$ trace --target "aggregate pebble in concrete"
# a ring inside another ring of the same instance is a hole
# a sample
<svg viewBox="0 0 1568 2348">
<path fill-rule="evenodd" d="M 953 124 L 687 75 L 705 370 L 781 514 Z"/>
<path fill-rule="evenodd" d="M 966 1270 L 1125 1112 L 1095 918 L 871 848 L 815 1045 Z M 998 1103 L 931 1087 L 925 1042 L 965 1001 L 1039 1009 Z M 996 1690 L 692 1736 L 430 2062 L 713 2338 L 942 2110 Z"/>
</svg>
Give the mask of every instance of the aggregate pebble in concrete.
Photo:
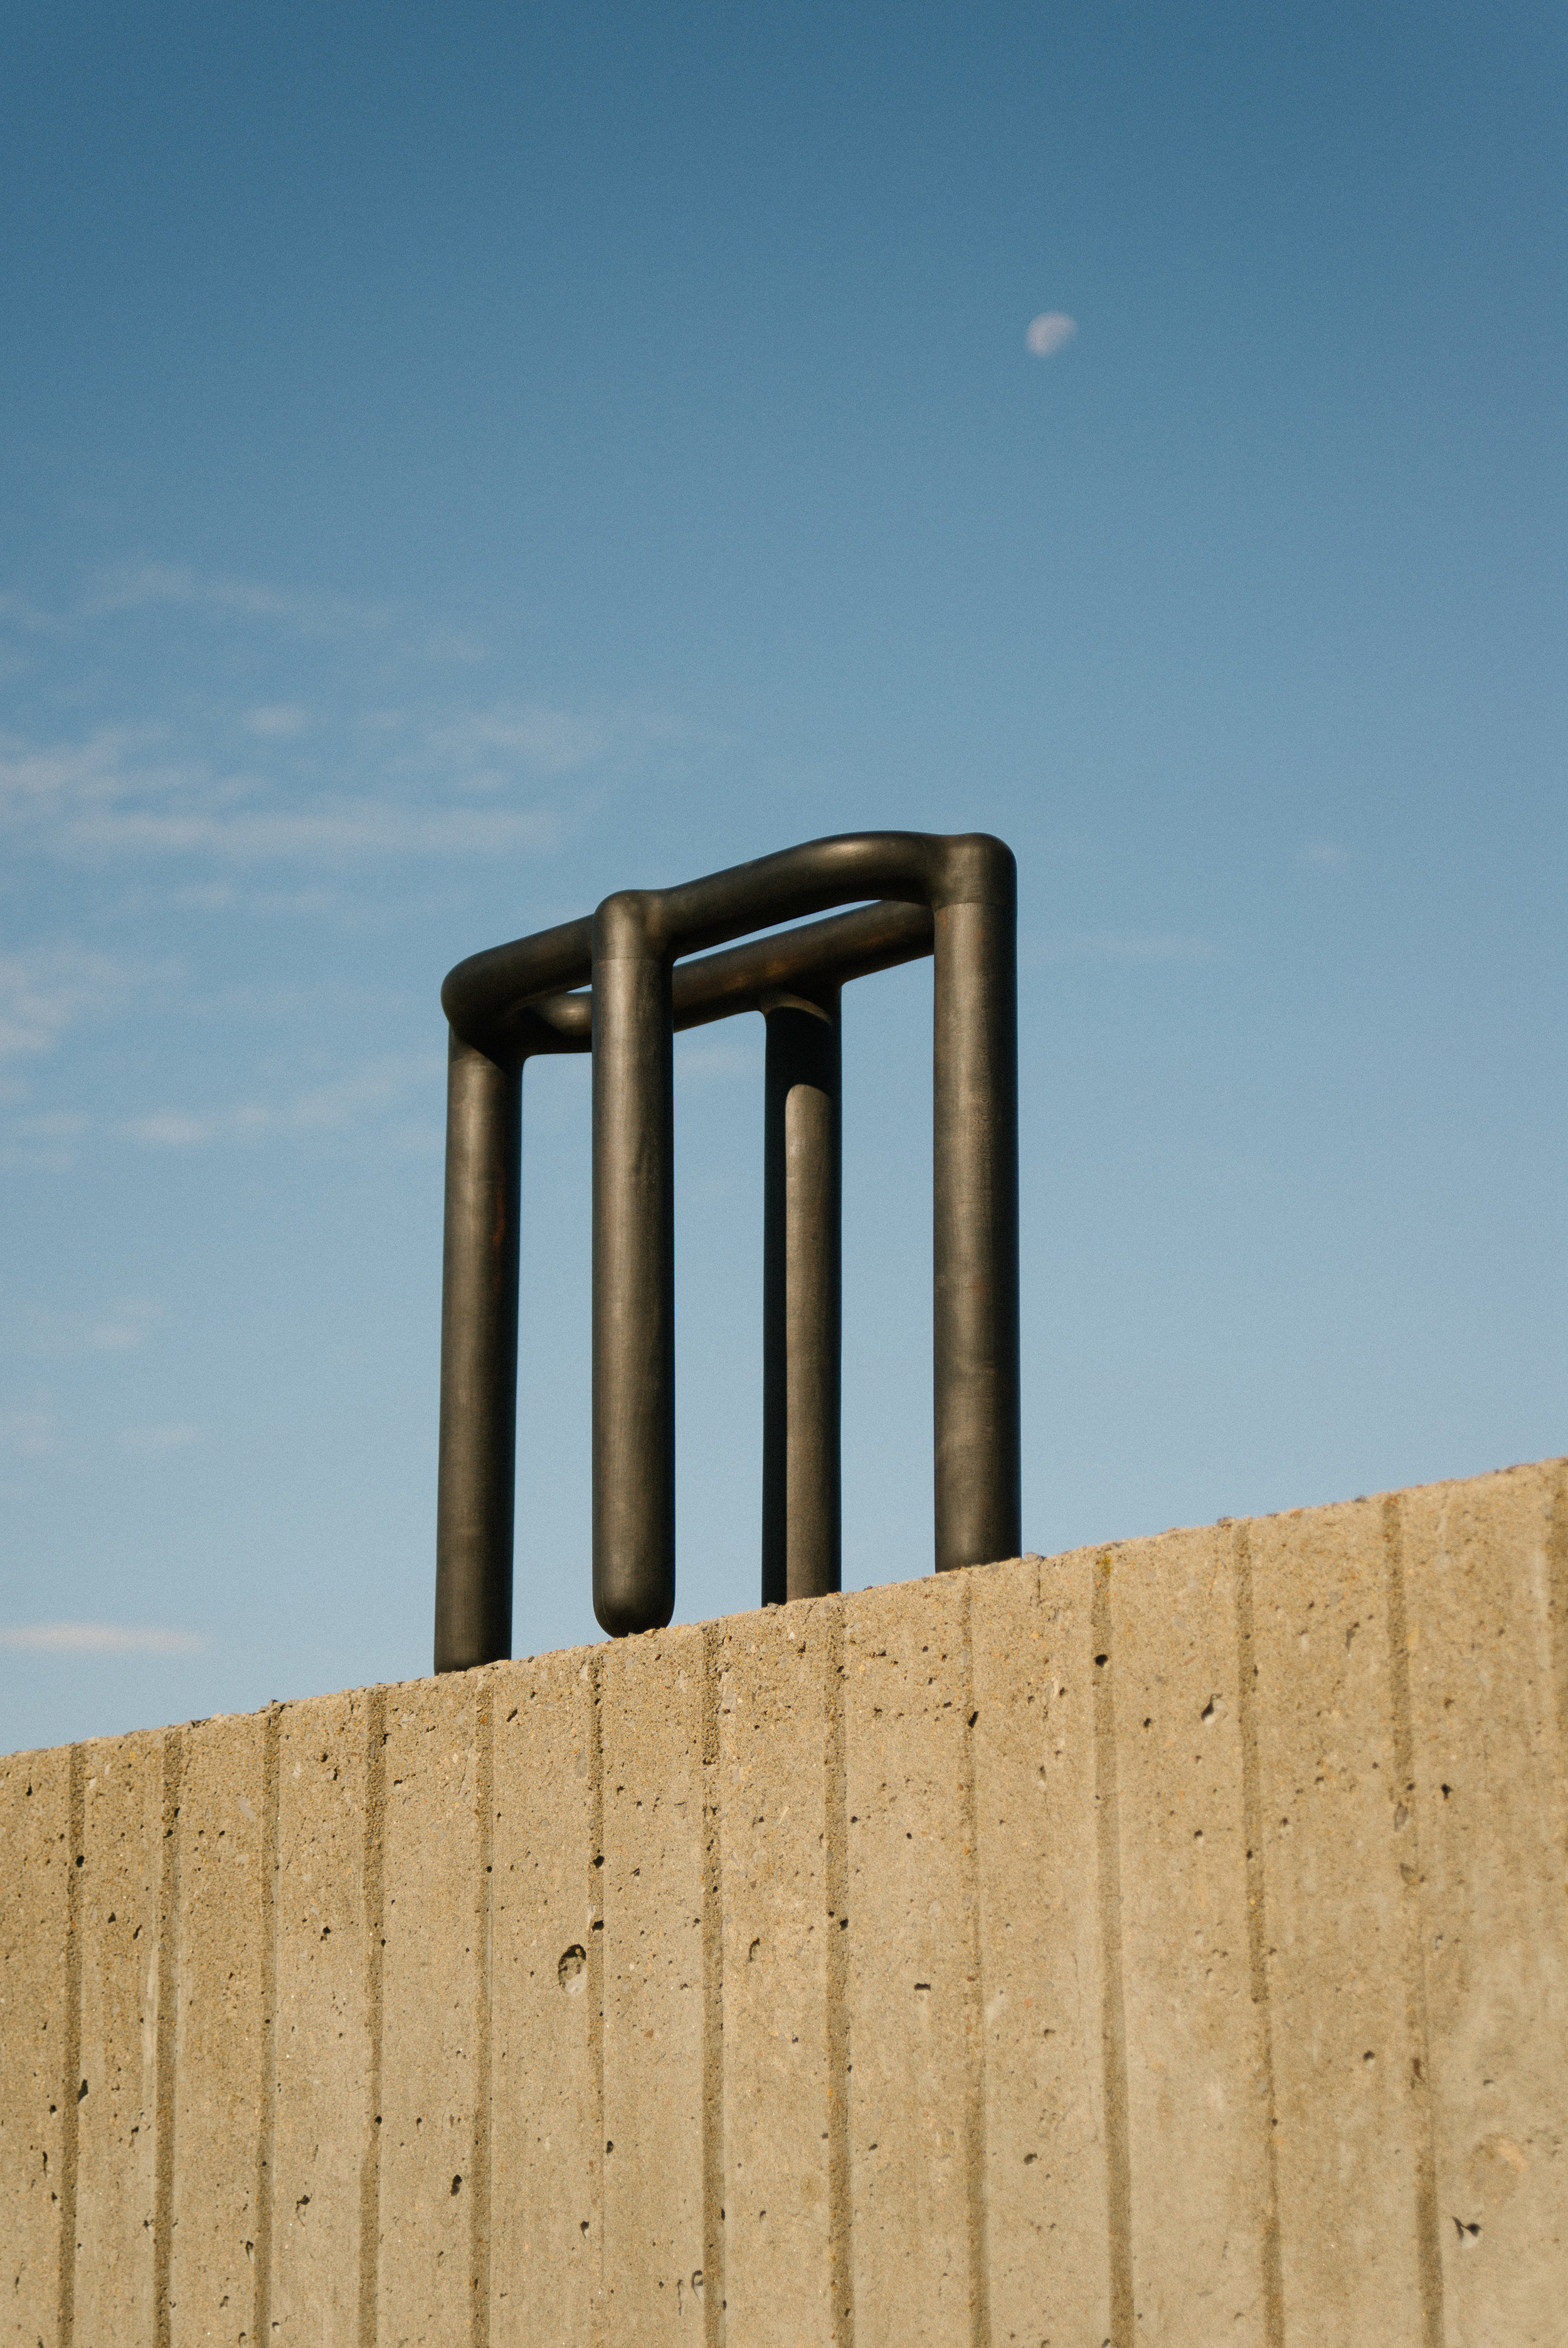
<svg viewBox="0 0 1568 2348">
<path fill-rule="evenodd" d="M 493 2250 L 490 2264 L 490 2348 L 519 2348 L 539 2341 L 591 2342 L 602 2305 L 603 2197 L 603 1889 L 598 1658 L 573 1653 L 538 1659 L 525 1673 L 501 1669 L 495 1677 L 490 1983 L 492 2071 L 490 2156 Z"/>
<path fill-rule="evenodd" d="M 1260 1837 L 1263 1952 L 1273 2036 L 1275 2186 L 1284 2213 L 1313 2211 L 1315 2223 L 1281 2224 L 1281 2279 L 1285 2308 L 1314 2306 L 1327 2340 L 1387 2339 L 1393 2348 L 1418 2348 L 1429 2338 L 1422 2281 L 1430 2185 L 1418 2154 L 1424 2118 L 1421 2055 L 1408 1991 L 1405 1863 L 1416 1843 L 1398 1770 L 1381 1506 L 1364 1502 L 1236 1529 L 1238 1583 L 1250 1605 L 1258 1784 L 1253 1830 Z"/>
<path fill-rule="evenodd" d="M 1542 2343 L 1563 2340 L 1568 2302 L 1568 1936 L 1563 1932 L 1568 1850 L 1568 1477 L 1521 1475 L 1410 1491 L 1387 1505 L 1407 1622 L 1409 1725 L 1408 1785 L 1400 1788 L 1419 1843 L 1402 1858 L 1413 1956 L 1412 1990 L 1422 1999 L 1434 2195 L 1432 2223 L 1440 2250 L 1441 2307 L 1450 2340 Z"/>
<path fill-rule="evenodd" d="M 461 1674 L 387 1690 L 385 1706 L 381 1941 L 379 2099 L 374 2120 L 378 2160 L 375 2340 L 388 2348 L 469 2338 L 482 2286 L 475 2224 L 476 2155 L 488 2147 L 475 2132 L 488 2083 L 483 2057 L 488 2022 L 481 2000 L 488 1879 L 481 1852 L 480 1703 L 491 1691 L 480 1674 Z"/>
<path fill-rule="evenodd" d="M 274 1794 L 269 1765 L 275 1754 L 275 1715 L 205 1723 L 186 1732 L 180 1786 L 175 1936 L 178 1955 L 175 2031 L 171 2053 L 173 2137 L 169 2281 L 171 2342 L 226 2342 L 254 2332 L 257 2271 L 270 2272 L 269 2234 L 274 2205 L 266 2171 L 273 2104 L 271 2055 Z"/>
<path fill-rule="evenodd" d="M 1109 2191 L 1107 2127 L 1107 1972 L 1102 1954 L 1091 1557 L 975 1570 L 969 1581 L 984 2078 L 985 2239 L 991 2338 L 1001 2343 L 1039 2337 L 1044 2277 L 1053 2336 L 1099 2342 L 1110 2336 Z"/>
<path fill-rule="evenodd" d="M 723 2199 L 725 2296 L 748 2312 L 748 2333 L 756 2348 L 791 2348 L 795 2341 L 831 2336 L 833 2300 L 848 2292 L 846 2216 L 839 2202 L 848 2074 L 830 2006 L 843 1959 L 841 1818 L 835 1815 L 830 1766 L 840 1694 L 840 1607 L 809 1601 L 726 1624 L 719 1658 L 718 1754 L 722 1817 Z"/>
<path fill-rule="evenodd" d="M 271 2185 L 271 2269 L 263 2341 L 355 2343 L 362 2291 L 373 2297 L 378 2142 L 372 2088 L 377 2045 L 372 2009 L 372 1903 L 377 1870 L 384 1692 L 315 1699 L 281 1708 L 275 1721 L 275 1854 Z"/>
<path fill-rule="evenodd" d="M 704 1752 L 711 1738 L 712 1698 L 703 1631 L 686 1627 L 619 1643 L 603 1656 L 602 1703 L 605 1905 L 603 1964 L 604 2097 L 603 2279 L 605 2338 L 640 2347 L 700 2336 L 713 2264 L 705 2186 L 705 2136 L 714 2119 L 704 2088 L 706 1807 Z"/>
<path fill-rule="evenodd" d="M 79 1910 L 80 1954 L 72 2331 L 60 2347 L 156 2339 L 160 2302 L 167 2302 L 171 2237 L 173 2043 L 177 1967 L 178 1812 L 182 1731 L 97 1740 L 81 1748 L 84 1794 Z"/>
</svg>

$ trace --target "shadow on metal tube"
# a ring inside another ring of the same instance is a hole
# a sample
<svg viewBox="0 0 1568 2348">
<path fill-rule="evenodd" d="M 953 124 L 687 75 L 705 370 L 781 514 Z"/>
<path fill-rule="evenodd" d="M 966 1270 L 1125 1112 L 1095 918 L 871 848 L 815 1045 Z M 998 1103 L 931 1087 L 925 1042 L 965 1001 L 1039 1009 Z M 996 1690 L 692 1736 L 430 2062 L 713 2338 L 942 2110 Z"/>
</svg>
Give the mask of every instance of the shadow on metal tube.
<svg viewBox="0 0 1568 2348">
<path fill-rule="evenodd" d="M 841 1586 L 841 1062 L 839 988 L 823 988 L 819 1003 L 780 998 L 766 1011 L 762 1530 L 761 1599 L 765 1605 L 837 1591 Z"/>
</svg>

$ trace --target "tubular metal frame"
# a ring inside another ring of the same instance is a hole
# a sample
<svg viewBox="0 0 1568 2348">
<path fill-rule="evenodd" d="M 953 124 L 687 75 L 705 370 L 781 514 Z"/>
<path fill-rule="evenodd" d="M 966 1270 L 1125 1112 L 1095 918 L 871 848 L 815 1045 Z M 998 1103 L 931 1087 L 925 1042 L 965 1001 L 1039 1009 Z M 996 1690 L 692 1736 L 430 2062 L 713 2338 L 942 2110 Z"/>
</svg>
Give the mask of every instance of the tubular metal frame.
<svg viewBox="0 0 1568 2348">
<path fill-rule="evenodd" d="M 521 1068 L 530 1056 L 593 1051 L 593 1599 L 599 1622 L 615 1636 L 667 1623 L 675 1601 L 675 1492 L 672 1034 L 754 1008 L 769 1024 L 765 1247 L 764 1602 L 838 1586 L 840 989 L 847 980 L 934 952 L 934 1237 L 936 1570 L 1015 1555 L 1020 1546 L 1015 866 L 1006 846 L 989 836 L 872 833 L 821 839 L 669 890 L 617 892 L 583 920 L 471 957 L 449 974 L 441 994 L 450 1029 L 435 1669 L 461 1669 L 509 1654 L 514 1494 Z M 703 953 L 751 931 L 871 897 L 884 901 L 718 953 Z"/>
</svg>

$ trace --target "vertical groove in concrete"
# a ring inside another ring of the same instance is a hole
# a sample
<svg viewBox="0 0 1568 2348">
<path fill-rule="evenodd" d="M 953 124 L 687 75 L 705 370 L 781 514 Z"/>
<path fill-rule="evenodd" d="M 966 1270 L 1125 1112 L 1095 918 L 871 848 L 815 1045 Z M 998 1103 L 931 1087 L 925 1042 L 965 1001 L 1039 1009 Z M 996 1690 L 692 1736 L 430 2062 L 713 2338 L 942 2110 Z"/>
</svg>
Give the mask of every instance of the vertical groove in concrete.
<svg viewBox="0 0 1568 2348">
<path fill-rule="evenodd" d="M 175 2147 L 175 2056 L 179 1992 L 180 1796 L 183 1749 L 182 1731 L 176 1728 L 165 1733 L 162 1747 L 161 1855 L 158 1930 L 158 1990 L 155 2040 L 156 2120 L 155 2190 L 153 2233 L 153 2296 L 156 2348 L 170 2348 L 172 2324 L 169 2291 L 172 2240 L 172 2216 Z"/>
<path fill-rule="evenodd" d="M 1568 1466 L 1560 1466 L 1553 1479 L 1547 1539 L 1548 1600 L 1553 1678 L 1559 1746 L 1559 1766 L 1568 1776 Z"/>
<path fill-rule="evenodd" d="M 85 1760 L 81 1745 L 70 1746 L 67 1806 L 66 1989 L 65 2039 L 60 2083 L 61 2174 L 57 2296 L 57 2348 L 72 2348 L 74 2334 L 78 2127 L 77 2118 L 82 2009 L 82 1883 L 85 1852 Z"/>
<path fill-rule="evenodd" d="M 597 1651 L 588 1656 L 588 1751 L 591 1848 L 588 1856 L 588 1944 L 589 2050 L 593 2108 L 593 2134 L 591 2223 L 594 2254 L 594 2283 L 593 2296 L 593 2337 L 596 2343 L 603 2338 L 604 2289 L 604 1821 L 601 1657 Z"/>
<path fill-rule="evenodd" d="M 474 2348 L 489 2348 L 490 2331 L 490 2244 L 493 1862 L 494 1835 L 494 1676 L 487 1672 L 479 1682 L 475 1701 L 476 1788 L 480 1829 L 475 1925 L 476 1941 L 475 2092 L 469 2165 L 473 2188 L 470 2202 L 470 2267 L 473 2299 L 472 2338 Z"/>
<path fill-rule="evenodd" d="M 972 2348 L 992 2348 L 986 2211 L 985 1990 L 982 1979 L 982 1948 L 974 1733 L 977 1719 L 973 1636 L 973 1583 L 966 1579 L 963 1593 L 963 1679 L 965 1729 L 960 1750 L 960 1795 L 968 1935 L 969 2010 L 967 2023 L 971 2048 L 965 2122 L 965 2159 Z"/>
<path fill-rule="evenodd" d="M 366 1760 L 363 1866 L 366 1973 L 366 2034 L 368 2044 L 367 2135 L 360 2168 L 357 2348 L 377 2348 L 377 2313 L 384 1947 L 384 1878 L 386 1689 L 378 1686 L 370 1691 L 366 1712 Z"/>
<path fill-rule="evenodd" d="M 702 1903 L 702 2142 L 704 2238 L 703 2330 L 705 2348 L 724 2348 L 726 2311 L 724 2099 L 724 1959 L 718 1711 L 719 1650 L 723 1626 L 711 1622 L 703 1631 L 701 1724 L 704 1821 Z"/>
<path fill-rule="evenodd" d="M 847 1875 L 848 1870 L 843 1636 L 843 1601 L 834 1598 L 820 1609 L 824 1651 L 826 1802 L 826 1902 L 827 1906 L 826 1998 L 830 2220 L 829 2228 L 833 2348 L 854 2348 L 851 2211 L 849 2142 L 851 2051 L 849 2041 Z"/>
<path fill-rule="evenodd" d="M 1110 2348 L 1132 2348 L 1136 2328 L 1132 2272 L 1130 2167 L 1129 2137 L 1126 2027 L 1123 1989 L 1119 1828 L 1109 1581 L 1113 1560 L 1109 1551 L 1099 1553 L 1093 1567 L 1094 1724 L 1099 1902 L 1102 1955 L 1102 2045 L 1107 2191 Z"/>
<path fill-rule="evenodd" d="M 261 2343 L 270 2340 L 273 2218 L 273 2174 L 276 2102 L 276 2006 L 278 1901 L 277 1898 L 280 1704 L 269 1705 L 263 1735 L 263 1804 L 261 1849 L 260 2047 L 259 2116 L 254 2196 L 255 2220 L 253 2319 L 252 2339 Z"/>
<path fill-rule="evenodd" d="M 1257 2014 L 1264 2092 L 1264 2235 L 1262 2246 L 1264 2334 L 1268 2348 L 1284 2348 L 1285 2331 L 1276 2136 L 1278 2116 L 1268 1958 L 1269 1953 L 1264 1858 L 1264 1811 L 1256 1707 L 1258 1670 L 1254 1632 L 1252 1561 L 1247 1527 L 1243 1523 L 1233 1532 L 1233 1553 L 1238 1659 L 1238 1721 L 1242 1762 L 1249 1971 L 1252 2001 Z"/>
<path fill-rule="evenodd" d="M 1416 2082 L 1411 2091 L 1418 2102 L 1411 2128 L 1415 2152 L 1418 2257 L 1426 2348 L 1444 2348 L 1443 2270 L 1437 2201 L 1436 2161 L 1427 1986 L 1420 1915 L 1420 1851 L 1409 1677 L 1409 1643 L 1403 1555 L 1403 1519 L 1399 1496 L 1390 1494 L 1383 1503 L 1383 1529 L 1390 1694 L 1397 1777 L 1396 1799 L 1408 1808 L 1408 1860 L 1401 1864 L 1405 1935 L 1403 1955 L 1408 2034 Z"/>
</svg>

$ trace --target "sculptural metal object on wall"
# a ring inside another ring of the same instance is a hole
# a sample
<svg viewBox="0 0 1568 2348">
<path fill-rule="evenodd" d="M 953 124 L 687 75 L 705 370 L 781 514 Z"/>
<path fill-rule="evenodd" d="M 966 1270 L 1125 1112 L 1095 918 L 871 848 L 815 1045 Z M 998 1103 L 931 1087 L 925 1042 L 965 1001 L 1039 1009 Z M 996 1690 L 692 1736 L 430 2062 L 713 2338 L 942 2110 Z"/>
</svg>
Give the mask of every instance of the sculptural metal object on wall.
<svg viewBox="0 0 1568 2348">
<path fill-rule="evenodd" d="M 448 974 L 441 998 L 451 1028 L 449 1079 L 435 1669 L 462 1669 L 510 1654 L 515 1475 L 521 1080 L 529 1056 L 593 1051 L 593 1572 L 596 1619 L 614 1635 L 663 1626 L 674 1612 L 676 1572 L 672 1035 L 751 1009 L 766 1016 L 763 1602 L 839 1588 L 840 991 L 856 976 L 934 955 L 934 1358 L 937 1570 L 1012 1556 L 1019 1548 L 1016 870 L 1011 850 L 992 836 L 879 832 L 819 839 L 672 889 L 615 892 L 593 915 L 471 956 Z M 727 942 L 788 921 L 800 925 L 738 945 Z M 821 922 L 805 918 L 848 903 L 860 909 Z"/>
</svg>

